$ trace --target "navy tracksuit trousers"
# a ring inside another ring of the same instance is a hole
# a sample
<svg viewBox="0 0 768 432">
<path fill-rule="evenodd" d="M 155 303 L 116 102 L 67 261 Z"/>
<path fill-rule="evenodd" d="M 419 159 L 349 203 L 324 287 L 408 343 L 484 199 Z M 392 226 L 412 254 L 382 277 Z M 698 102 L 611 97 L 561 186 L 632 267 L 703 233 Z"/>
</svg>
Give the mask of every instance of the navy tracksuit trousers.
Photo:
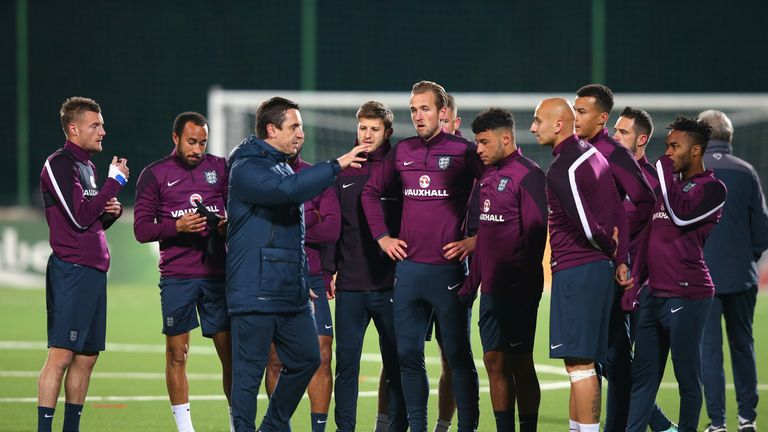
<svg viewBox="0 0 768 432">
<path fill-rule="evenodd" d="M 674 372 L 678 383 L 680 398 L 680 407 L 678 431 L 683 432 L 693 432 L 697 430 L 702 402 L 700 358 L 700 347 L 705 319 L 712 301 L 711 298 L 696 300 L 681 298 L 664 298 L 652 296 L 640 306 L 639 323 L 636 336 L 635 356 L 632 365 L 632 387 L 627 432 L 642 432 L 646 430 L 669 352 L 671 350 Z"/>
<path fill-rule="evenodd" d="M 477 428 L 479 415 L 478 375 L 474 364 L 470 342 L 469 322 L 470 310 L 460 303 L 456 294 L 465 279 L 464 267 L 460 264 L 437 265 L 417 263 L 405 260 L 397 263 L 394 293 L 394 315 L 398 355 L 401 369 L 401 379 L 411 432 L 425 432 L 427 428 L 427 409 L 429 386 L 424 359 L 425 337 L 433 310 L 440 329 L 443 343 L 442 347 L 452 371 L 454 392 L 457 404 L 458 432 L 472 432 Z"/>
<path fill-rule="evenodd" d="M 256 404 L 260 386 L 269 355 L 270 345 L 273 341 L 283 366 L 278 382 L 271 396 L 266 414 L 258 430 L 265 432 L 277 432 L 288 429 L 290 420 L 308 385 L 320 364 L 319 346 L 314 317 L 309 307 L 296 312 L 290 313 L 250 313 L 231 316 L 233 381 L 231 402 L 235 429 L 239 432 L 253 432 L 255 428 Z"/>
<path fill-rule="evenodd" d="M 731 294 L 716 294 L 706 321 L 701 349 L 703 382 L 707 413 L 713 425 L 724 425 L 726 420 L 725 405 L 725 374 L 723 366 L 723 346 L 721 322 L 725 320 L 738 408 L 738 415 L 748 420 L 755 420 L 758 400 L 756 361 L 755 357 L 753 333 L 753 322 L 757 292 L 757 286 L 748 290 Z"/>
<path fill-rule="evenodd" d="M 631 376 L 632 348 L 638 323 L 637 319 L 639 312 L 628 314 L 623 311 L 621 305 L 621 292 L 615 296 L 611 312 L 609 334 L 609 343 L 606 363 L 602 367 L 601 373 L 607 378 L 608 384 L 606 402 L 606 412 L 604 432 L 622 432 L 626 429 L 631 391 Z M 670 427 L 671 423 L 655 402 L 652 407 L 649 425 L 653 431 L 661 431 L 666 430 Z M 640 304 L 648 301 L 649 294 L 647 286 L 641 289 Z"/>
<path fill-rule="evenodd" d="M 336 306 L 335 311 L 336 333 L 335 409 L 334 413 L 338 432 L 355 432 L 361 356 L 366 329 L 372 319 L 379 335 L 379 344 L 382 361 L 388 381 L 388 404 L 390 424 L 388 431 L 393 432 L 404 432 L 408 427 L 404 398 L 400 381 L 400 372 L 395 341 L 395 332 L 393 316 L 392 289 L 382 291 L 340 291 L 336 293 Z"/>
</svg>

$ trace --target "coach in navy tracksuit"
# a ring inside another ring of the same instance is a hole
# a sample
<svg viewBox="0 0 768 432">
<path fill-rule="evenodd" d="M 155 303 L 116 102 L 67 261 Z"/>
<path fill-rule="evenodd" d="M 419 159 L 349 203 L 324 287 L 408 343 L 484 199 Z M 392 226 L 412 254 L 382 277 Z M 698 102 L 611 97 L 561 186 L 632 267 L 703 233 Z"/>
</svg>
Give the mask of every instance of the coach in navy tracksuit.
<svg viewBox="0 0 768 432">
<path fill-rule="evenodd" d="M 365 163 L 359 168 L 347 168 L 339 174 L 336 184 L 336 191 L 341 209 L 341 233 L 334 249 L 334 267 L 336 271 L 335 289 L 336 303 L 336 365 L 335 420 L 339 432 L 355 431 L 361 354 L 366 330 L 372 319 L 378 333 L 381 357 L 388 383 L 388 431 L 404 431 L 408 428 L 401 385 L 395 338 L 392 302 L 392 292 L 394 284 L 395 263 L 381 251 L 368 226 L 361 202 L 362 191 L 373 170 L 380 165 L 391 147 L 388 140 L 392 132 L 393 115 L 391 110 L 380 102 L 368 101 L 358 109 L 357 144 L 368 144 L 372 146 Z M 400 190 L 393 190 L 385 194 L 380 201 L 389 228 L 394 234 L 399 231 L 401 207 Z"/>
<path fill-rule="evenodd" d="M 263 103 L 257 111 L 256 136 L 249 137 L 234 149 L 230 156 L 230 187 L 227 206 L 230 221 L 227 236 L 227 303 L 231 318 L 233 359 L 232 410 L 236 431 L 253 431 L 259 387 L 268 358 L 270 344 L 274 343 L 284 366 L 259 431 L 280 431 L 286 427 L 308 384 L 321 362 L 315 324 L 309 300 L 309 271 L 304 247 L 304 218 L 303 203 L 331 185 L 342 168 L 363 160 L 355 156 L 356 152 L 368 150 L 364 146 L 335 160 L 322 162 L 295 174 L 286 162 L 289 156 L 296 153 L 298 145 L 304 138 L 298 105 L 283 98 L 275 97 Z"/>
<path fill-rule="evenodd" d="M 627 431 L 638 432 L 646 430 L 652 407 L 663 374 L 667 356 L 671 349 L 675 375 L 679 386 L 680 402 L 679 431 L 696 431 L 702 402 L 701 388 L 700 345 L 705 320 L 712 301 L 714 289 L 702 250 L 707 237 L 719 220 L 727 190 L 702 163 L 711 130 L 705 123 L 679 116 L 669 127 L 666 152 L 656 164 L 662 192 L 655 205 L 647 240 L 638 252 L 638 280 L 643 280 L 646 269 L 649 281 L 650 298 L 641 304 L 632 369 L 632 388 Z M 626 290 L 626 296 L 638 289 Z"/>
<path fill-rule="evenodd" d="M 722 335 L 721 320 L 725 320 L 738 406 L 739 430 L 754 431 L 758 398 L 754 342 L 752 333 L 758 281 L 756 262 L 768 247 L 768 217 L 758 175 L 750 164 L 732 155 L 731 141 L 733 132 L 732 124 L 723 112 L 710 110 L 700 114 L 699 119 L 708 123 L 713 130 L 704 158 L 707 167 L 713 170 L 716 177 L 726 185 L 728 192 L 721 220 L 712 232 L 704 249 L 704 254 L 715 288 L 715 294 L 705 326 L 701 352 L 704 389 L 707 412 L 715 431 L 719 425 L 725 431 L 725 373 L 723 367 Z"/>
</svg>

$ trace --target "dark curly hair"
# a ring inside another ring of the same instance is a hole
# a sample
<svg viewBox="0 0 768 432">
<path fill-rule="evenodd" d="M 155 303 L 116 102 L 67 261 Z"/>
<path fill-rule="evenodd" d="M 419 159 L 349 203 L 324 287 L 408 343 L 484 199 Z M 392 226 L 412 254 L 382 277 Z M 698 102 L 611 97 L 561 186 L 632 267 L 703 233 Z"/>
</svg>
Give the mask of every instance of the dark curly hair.
<svg viewBox="0 0 768 432">
<path fill-rule="evenodd" d="M 600 84 L 589 84 L 580 88 L 576 93 L 578 97 L 594 97 L 596 100 L 596 105 L 604 112 L 609 112 L 613 109 L 614 101 L 612 91 L 604 85 Z"/>
<path fill-rule="evenodd" d="M 493 107 L 480 112 L 471 124 L 471 129 L 475 134 L 490 130 L 505 128 L 514 132 L 515 121 L 512 113 L 501 108 Z"/>
<path fill-rule="evenodd" d="M 707 145 L 712 133 L 712 128 L 705 122 L 694 118 L 690 118 L 682 115 L 678 115 L 675 120 L 666 129 L 686 132 L 695 145 L 701 146 L 702 152 L 706 152 Z"/>
</svg>

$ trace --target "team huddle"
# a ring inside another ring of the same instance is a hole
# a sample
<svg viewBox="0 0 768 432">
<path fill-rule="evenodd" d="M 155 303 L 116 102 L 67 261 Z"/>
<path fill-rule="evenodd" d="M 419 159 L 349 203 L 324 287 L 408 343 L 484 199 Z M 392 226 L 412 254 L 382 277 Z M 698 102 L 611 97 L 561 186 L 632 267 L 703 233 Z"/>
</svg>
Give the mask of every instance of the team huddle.
<svg viewBox="0 0 768 432">
<path fill-rule="evenodd" d="M 702 383 L 711 432 L 726 431 L 721 320 L 725 316 L 736 378 L 740 431 L 756 431 L 757 385 L 752 330 L 756 293 L 755 261 L 768 246 L 768 215 L 753 167 L 731 155 L 732 123 L 721 111 L 705 111 L 696 118 L 680 116 L 668 127 L 665 153 L 652 165 L 644 153 L 654 127 L 647 112 L 629 106 L 622 111 L 611 136 L 606 127 L 614 100 L 609 88 L 595 83 L 579 88 L 574 103 L 558 97 L 542 100 L 535 108 L 530 130 L 539 145 L 551 147 L 553 159 L 546 173 L 517 147 L 513 114 L 501 108 L 486 108 L 471 123 L 474 141 L 461 137 L 456 102 L 439 84 L 424 80 L 413 85 L 409 110 L 416 135 L 392 144 L 394 113 L 380 102 L 368 101 L 357 110 L 357 138 L 349 151 L 337 159 L 310 164 L 300 158 L 305 137 L 299 104 L 277 96 L 262 103 L 256 114 L 255 133 L 242 141 L 226 159 L 207 154 L 208 120 L 196 112 L 179 113 L 172 126 L 172 153 L 144 168 L 137 181 L 133 231 L 138 242 L 159 242 L 162 331 L 166 336 L 166 385 L 178 431 L 193 431 L 186 366 L 192 329 L 212 339 L 219 358 L 232 431 L 285 431 L 305 391 L 310 398 L 311 418 L 293 425 L 301 430 L 325 431 L 333 396 L 336 431 L 356 431 L 358 387 L 364 335 L 372 320 L 378 333 L 382 366 L 375 431 L 426 432 L 429 388 L 423 348 L 434 332 L 442 359 L 436 432 L 448 431 L 455 415 L 457 431 L 497 430 L 537 431 L 541 395 L 533 357 L 538 308 L 544 287 L 543 261 L 547 240 L 551 251 L 550 357 L 562 359 L 570 380 L 569 431 L 599 431 L 602 412 L 602 378 L 607 380 L 605 431 L 696 431 L 703 402 Z M 49 353 L 39 379 L 38 431 L 49 431 L 63 379 L 66 397 L 63 431 L 77 431 L 91 373 L 105 344 L 107 247 L 105 232 L 124 211 L 116 197 L 130 177 L 126 159 L 114 157 L 101 187 L 90 155 L 100 151 L 105 132 L 100 106 L 91 99 L 76 97 L 65 100 L 60 112 L 67 143 L 46 159 L 40 180 L 52 250 L 46 280 Z M 478 375 L 470 342 L 472 306 L 480 291 L 479 331 L 494 417 L 480 413 Z M 680 393 L 680 411 L 675 425 L 654 403 L 670 350 Z M 257 429 L 257 398 L 263 380 L 270 401 Z M 335 339 L 335 372 L 330 368 Z M 719 247 L 706 246 L 710 234 Z M 328 301 L 335 300 L 334 318 Z"/>
</svg>

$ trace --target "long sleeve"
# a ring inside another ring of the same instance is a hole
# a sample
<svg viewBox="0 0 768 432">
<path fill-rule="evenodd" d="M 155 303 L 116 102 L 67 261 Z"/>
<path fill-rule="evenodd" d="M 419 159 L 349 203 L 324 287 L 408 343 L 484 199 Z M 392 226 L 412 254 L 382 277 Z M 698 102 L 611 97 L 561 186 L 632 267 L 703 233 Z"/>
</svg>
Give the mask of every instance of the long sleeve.
<svg viewBox="0 0 768 432">
<path fill-rule="evenodd" d="M 483 261 L 482 253 L 478 250 L 476 250 L 469 261 L 470 265 L 469 273 L 464 282 L 459 294 L 465 295 L 470 294 L 474 295 L 478 290 L 481 284 L 482 274 L 481 262 Z"/>
<path fill-rule="evenodd" d="M 650 219 L 656 199 L 655 195 L 633 155 L 626 149 L 621 148 L 615 150 L 611 155 L 610 165 L 611 165 L 614 180 L 619 188 L 620 194 L 623 192 L 630 200 L 634 206 L 633 212 L 625 214 L 628 222 L 629 238 L 634 238 L 643 229 Z"/>
<path fill-rule="evenodd" d="M 523 180 L 520 189 L 520 205 L 522 228 L 523 241 L 524 247 L 531 258 L 541 261 L 544 251 L 547 233 L 547 200 L 545 186 L 546 179 L 542 171 L 531 171 Z"/>
<path fill-rule="evenodd" d="M 711 182 L 700 185 L 690 182 L 685 186 L 680 188 L 674 183 L 673 164 L 669 156 L 664 155 L 657 161 L 656 166 L 658 172 L 664 203 L 671 219 L 674 224 L 680 227 L 688 226 L 700 223 L 717 222 L 719 215 L 718 211 L 725 205 L 726 192 L 725 188 L 720 182 Z"/>
<path fill-rule="evenodd" d="M 319 194 L 326 188 L 331 186 L 340 170 L 340 166 L 336 160 L 316 164 L 303 170 L 299 173 L 285 176 L 273 171 L 273 162 L 263 158 L 245 158 L 236 160 L 232 166 L 229 181 L 232 186 L 231 190 L 236 191 L 240 200 L 253 204 L 268 207 L 273 207 L 287 205 L 299 205 Z"/>
<path fill-rule="evenodd" d="M 630 272 L 634 282 L 631 288 L 623 292 L 621 302 L 623 311 L 630 312 L 636 310 L 639 305 L 640 290 L 648 282 L 648 263 L 647 256 L 651 227 L 650 223 L 638 234 L 636 239 L 638 246 Z"/>
<path fill-rule="evenodd" d="M 467 151 L 465 155 L 465 159 L 467 166 L 468 170 L 471 172 L 475 179 L 479 180 L 482 179 L 484 173 L 486 168 L 484 164 L 477 153 L 477 147 L 474 143 L 470 143 L 467 147 Z"/>
<path fill-rule="evenodd" d="M 397 145 L 391 149 L 389 153 L 382 162 L 372 167 L 371 174 L 369 179 L 363 189 L 361 197 L 361 203 L 373 238 L 377 239 L 390 234 L 387 227 L 384 212 L 381 203 L 381 199 L 385 191 L 389 190 L 398 175 L 396 168 L 396 157 Z"/>
<path fill-rule="evenodd" d="M 618 230 L 618 241 L 615 260 L 617 266 L 621 264 L 629 264 L 630 230 L 630 226 L 624 206 L 620 202 L 614 206 L 614 221 L 615 225 Z"/>
<path fill-rule="evenodd" d="M 316 212 L 313 212 L 316 218 L 313 224 L 306 222 L 307 218 L 305 216 L 306 230 L 305 243 L 327 243 L 336 242 L 339 238 L 341 227 L 341 212 L 339 203 L 336 192 L 335 187 L 329 187 L 318 196 L 310 201 Z M 305 215 L 307 209 L 305 203 Z"/>
<path fill-rule="evenodd" d="M 98 194 L 90 199 L 84 198 L 83 187 L 80 182 L 76 166 L 69 158 L 60 157 L 46 161 L 44 168 L 47 174 L 48 183 L 46 186 L 56 198 L 57 204 L 61 207 L 69 222 L 79 230 L 87 230 L 94 222 L 99 221 L 108 200 L 116 196 L 122 187 L 115 179 L 109 178 L 105 181 Z"/>
<path fill-rule="evenodd" d="M 480 197 L 479 199 L 480 191 L 479 182 L 475 181 L 468 203 L 468 206 L 466 220 L 466 227 L 465 231 L 467 236 L 470 237 L 476 235 L 479 226 L 480 208 Z"/>
<path fill-rule="evenodd" d="M 768 212 L 766 208 L 764 196 L 761 187 L 760 182 L 755 173 L 752 177 L 753 186 L 752 189 L 752 195 L 749 207 L 750 211 L 750 236 L 752 243 L 752 249 L 756 262 L 767 248 L 768 250 Z"/>
<path fill-rule="evenodd" d="M 587 239 L 593 247 L 601 251 L 609 257 L 613 256 L 617 246 L 612 237 L 613 231 L 613 226 L 603 226 L 594 215 L 594 211 L 590 207 L 588 198 L 593 190 L 581 190 L 589 187 L 596 188 L 598 184 L 593 182 L 591 178 L 579 179 L 581 174 L 578 170 L 581 162 L 594 155 L 598 151 L 593 148 L 584 154 L 568 171 L 568 178 L 550 183 L 550 187 L 554 188 L 561 201 L 563 211 L 573 224 L 581 229 Z M 611 195 L 618 206 L 618 195 L 615 188 L 611 188 Z M 583 173 L 591 174 L 588 164 L 584 163 L 587 167 Z M 608 205 L 609 203 L 601 202 L 600 205 Z"/>
<path fill-rule="evenodd" d="M 160 206 L 161 196 L 156 178 L 152 170 L 145 168 L 140 175 L 137 184 L 135 199 L 134 216 L 134 234 L 137 241 L 144 243 L 164 240 L 177 235 L 175 220 L 168 219 L 161 223 L 156 222 L 157 216 L 160 211 Z"/>
</svg>

